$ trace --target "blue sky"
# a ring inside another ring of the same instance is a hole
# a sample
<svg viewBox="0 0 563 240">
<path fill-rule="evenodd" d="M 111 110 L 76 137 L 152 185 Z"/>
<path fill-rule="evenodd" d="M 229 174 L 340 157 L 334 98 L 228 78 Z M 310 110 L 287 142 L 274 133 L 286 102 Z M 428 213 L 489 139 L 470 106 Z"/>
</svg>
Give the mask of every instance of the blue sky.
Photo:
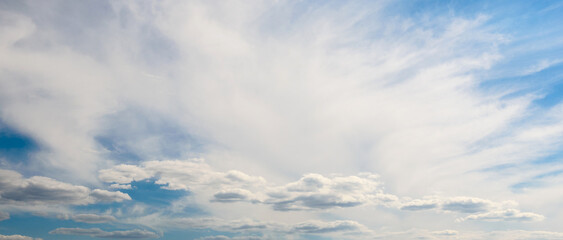
<svg viewBox="0 0 563 240">
<path fill-rule="evenodd" d="M 101 1 L 0 1 L 0 239 L 195 239 L 199 240 L 270 239 L 562 239 L 563 206 L 563 57 L 563 3 L 556 1 Z"/>
</svg>

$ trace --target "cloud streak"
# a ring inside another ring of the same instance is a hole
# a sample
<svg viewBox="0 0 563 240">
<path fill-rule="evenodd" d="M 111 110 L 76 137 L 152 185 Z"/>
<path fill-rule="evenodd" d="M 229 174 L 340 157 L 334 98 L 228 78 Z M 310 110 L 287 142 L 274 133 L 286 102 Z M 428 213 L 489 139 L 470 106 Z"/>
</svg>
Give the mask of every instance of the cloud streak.
<svg viewBox="0 0 563 240">
<path fill-rule="evenodd" d="M 98 228 L 91 228 L 87 229 L 83 228 L 57 228 L 57 229 L 50 231 L 49 234 L 70 235 L 83 236 L 87 236 L 99 238 L 118 239 L 152 239 L 160 237 L 156 233 L 145 230 L 136 229 L 132 230 L 120 231 L 104 231 Z"/>
</svg>

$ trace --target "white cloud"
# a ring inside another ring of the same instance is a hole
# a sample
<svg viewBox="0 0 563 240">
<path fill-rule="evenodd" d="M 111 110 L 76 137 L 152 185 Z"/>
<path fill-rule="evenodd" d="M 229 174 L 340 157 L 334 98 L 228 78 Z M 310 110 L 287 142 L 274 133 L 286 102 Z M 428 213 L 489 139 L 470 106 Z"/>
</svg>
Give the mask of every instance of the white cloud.
<svg viewBox="0 0 563 240">
<path fill-rule="evenodd" d="M 549 196 L 538 205 L 537 195 L 513 194 L 508 187 L 549 168 L 529 165 L 509 174 L 475 171 L 501 164 L 520 165 L 561 149 L 562 118 L 557 106 L 550 110 L 536 110 L 531 105 L 537 95 L 509 95 L 520 87 L 503 85 L 497 89 L 482 89 L 483 73 L 502 60 L 506 38 L 486 15 L 459 17 L 454 13 L 420 19 L 416 17 L 389 16 L 385 2 L 354 4 L 342 2 L 332 6 L 307 6 L 300 2 L 235 2 L 224 5 L 200 1 L 185 2 L 111 3 L 100 10 L 98 3 L 59 6 L 50 2 L 41 5 L 21 3 L 21 11 L 7 8 L 1 12 L 0 47 L 0 111 L 3 122 L 34 139 L 41 147 L 24 166 L 34 171 L 41 170 L 45 177 L 24 178 L 11 172 L 3 172 L 0 181 L 1 200 L 12 203 L 73 204 L 129 200 L 124 193 L 85 188 L 96 184 L 96 171 L 116 165 L 99 173 L 99 180 L 112 183 L 113 189 L 131 189 L 130 182 L 154 178 L 167 189 L 195 191 L 213 206 L 251 202 L 280 210 L 311 210 L 316 211 L 385 206 L 407 210 L 431 209 L 457 215 L 503 214 L 509 208 L 496 206 L 498 199 L 516 199 L 526 209 L 544 214 L 559 208 L 559 182 L 553 182 Z M 109 154 L 123 151 L 142 159 L 168 159 L 162 151 L 163 145 L 177 140 L 150 133 L 163 125 L 190 136 L 199 144 L 179 141 L 179 155 L 204 156 L 210 164 L 182 161 L 148 161 L 138 166 Z M 432 194 L 447 196 L 487 196 L 435 200 L 420 198 Z M 430 220 L 401 222 L 400 226 L 417 226 L 437 219 L 429 215 Z M 361 171 L 378 172 L 382 180 L 352 174 Z M 536 71 L 555 63 L 550 60 L 529 68 Z M 103 145 L 98 136 L 111 135 L 113 142 Z M 555 230 L 560 219 L 555 213 L 549 224 Z M 140 119 L 155 119 L 156 125 L 144 126 Z M 121 126 L 131 127 L 129 132 L 111 132 Z M 430 214 L 434 211 L 406 212 L 406 215 Z M 94 22 L 86 12 L 101 17 Z M 276 215 L 283 218 L 301 211 Z M 378 186 L 384 180 L 387 194 Z M 343 177 L 329 176 L 334 172 L 341 173 Z M 268 176 L 269 182 L 254 176 Z M 244 169 L 248 174 L 228 169 Z M 407 201 L 396 196 L 409 196 Z M 362 218 L 362 213 L 350 217 Z"/>
<path fill-rule="evenodd" d="M 409 201 L 403 204 L 400 208 L 402 210 L 414 211 L 423 210 L 434 209 L 438 207 L 438 201 L 435 199 L 414 199 L 416 200 Z"/>
<path fill-rule="evenodd" d="M 41 238 L 34 238 L 26 236 L 18 235 L 1 235 L 0 233 L 0 240 L 41 240 Z"/>
<path fill-rule="evenodd" d="M 112 216 L 108 215 L 87 214 L 77 214 L 72 216 L 72 220 L 77 221 L 75 222 L 95 223 L 102 223 L 116 221 L 116 218 Z"/>
<path fill-rule="evenodd" d="M 129 184 L 112 184 L 111 183 L 110 188 L 115 189 L 132 189 L 131 185 Z"/>
<path fill-rule="evenodd" d="M 366 227 L 354 221 L 335 221 L 331 222 L 313 221 L 309 221 L 293 225 L 291 231 L 294 232 L 306 233 L 309 234 L 314 233 L 318 234 L 338 232 L 364 232 L 368 231 Z"/>
<path fill-rule="evenodd" d="M 250 219 L 245 219 L 229 220 L 217 218 L 172 218 L 156 214 L 131 219 L 130 223 L 142 224 L 153 228 L 170 229 L 209 229 L 217 231 L 223 231 L 237 233 L 260 233 L 264 239 L 270 239 L 270 237 L 265 237 L 278 234 L 287 235 L 311 234 L 322 235 L 326 234 L 330 235 L 334 234 L 339 235 L 363 235 L 370 234 L 371 230 L 365 226 L 355 221 L 347 220 L 327 221 L 313 220 L 295 223 L 289 223 L 266 221 L 262 221 Z M 272 239 L 280 238 L 279 237 L 271 237 Z"/>
<path fill-rule="evenodd" d="M 147 239 L 160 238 L 156 233 L 145 230 L 136 229 L 132 230 L 120 231 L 104 231 L 98 228 L 91 228 L 87 229 L 83 228 L 57 228 L 57 229 L 50 231 L 49 234 L 71 235 L 86 236 L 94 237 L 98 238 L 121 239 Z"/>
<path fill-rule="evenodd" d="M 24 204 L 47 205 L 83 205 L 101 202 L 120 202 L 124 200 L 132 200 L 128 195 L 120 192 L 111 192 L 106 190 L 98 189 L 91 190 L 87 187 L 75 185 L 58 181 L 47 177 L 36 176 L 29 178 L 25 178 L 20 174 L 14 171 L 0 169 L 0 204 L 20 205 Z"/>
<path fill-rule="evenodd" d="M 383 191 L 383 184 L 377 175 L 366 173 L 359 174 L 355 176 L 325 176 L 318 174 L 307 174 L 296 181 L 277 186 L 267 182 L 263 177 L 251 176 L 239 171 L 220 172 L 213 169 L 201 159 L 184 161 L 174 160 L 144 162 L 140 166 L 126 165 L 120 165 L 113 168 L 100 171 L 100 179 L 112 183 L 117 181 L 121 184 L 128 184 L 133 181 L 139 181 L 149 178 L 154 178 L 156 184 L 164 184 L 160 187 L 167 189 L 179 189 L 190 190 L 196 195 L 202 195 L 203 199 L 212 203 L 223 204 L 241 202 L 268 205 L 275 211 L 324 211 L 334 209 L 367 206 L 383 206 L 391 208 L 396 208 L 407 211 L 434 210 L 440 212 L 464 214 L 470 214 L 481 213 L 481 215 L 470 215 L 463 219 L 482 220 L 488 220 L 501 212 L 509 213 L 517 203 L 513 201 L 495 202 L 485 199 L 473 197 L 447 197 L 431 196 L 420 199 L 401 198 Z M 541 221 L 545 217 L 535 213 L 525 213 L 535 221 Z M 497 218 L 497 220 L 517 220 L 518 216 L 511 217 Z M 217 191 L 210 191 L 210 189 L 222 189 Z M 522 221 L 526 216 L 521 216 Z M 205 201 L 198 204 L 206 204 Z"/>
<path fill-rule="evenodd" d="M 516 209 L 506 209 L 502 210 L 496 210 L 489 212 L 477 214 L 470 215 L 459 220 L 461 221 L 468 220 L 498 221 L 517 221 L 522 222 L 537 221 L 541 221 L 545 219 L 545 217 L 541 215 L 535 213 L 527 212 L 522 212 Z"/>
</svg>

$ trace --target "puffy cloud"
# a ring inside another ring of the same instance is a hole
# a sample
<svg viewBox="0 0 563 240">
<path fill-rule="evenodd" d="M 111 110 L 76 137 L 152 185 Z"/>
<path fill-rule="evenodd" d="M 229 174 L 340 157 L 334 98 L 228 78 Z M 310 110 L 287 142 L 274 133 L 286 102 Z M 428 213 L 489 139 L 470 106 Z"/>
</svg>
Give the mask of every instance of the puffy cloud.
<svg viewBox="0 0 563 240">
<path fill-rule="evenodd" d="M 380 182 L 378 180 L 378 176 L 371 174 L 361 174 L 357 176 L 338 177 L 327 177 L 317 174 L 307 174 L 297 181 L 277 188 L 267 193 L 271 197 L 264 202 L 269 204 L 273 204 L 274 209 L 282 211 L 316 209 L 328 209 L 340 207 L 352 207 L 379 201 L 387 201 L 388 196 L 394 197 L 383 193 Z"/>
<path fill-rule="evenodd" d="M 150 231 L 137 229 L 124 231 L 109 231 L 111 232 L 104 231 L 98 228 L 92 228 L 88 229 L 80 228 L 57 228 L 57 229 L 50 231 L 49 234 L 74 235 L 83 236 L 87 236 L 100 238 L 119 239 L 150 239 L 160 237 L 155 233 Z"/>
<path fill-rule="evenodd" d="M 36 176 L 29 178 L 25 178 L 20 174 L 14 171 L 0 169 L 0 203 L 5 204 L 22 204 L 26 203 L 54 205 L 83 205 L 101 202 L 119 202 L 132 199 L 127 194 L 120 192 L 112 192 L 105 190 L 97 189 L 91 190 L 87 187 L 75 185 L 58 181 L 54 179 L 40 176 Z"/>
<path fill-rule="evenodd" d="M 245 201 L 247 202 L 268 204 L 272 205 L 273 209 L 281 211 L 325 209 L 360 206 L 367 203 L 393 201 L 397 197 L 383 193 L 377 175 L 365 173 L 354 176 L 340 176 L 326 177 L 319 174 L 307 174 L 297 181 L 281 186 L 271 186 L 261 177 L 251 176 L 239 171 L 232 170 L 225 172 L 215 171 L 201 160 L 195 161 L 151 161 L 143 163 L 140 167 L 129 165 L 120 165 L 113 168 L 100 171 L 100 179 L 110 183 L 128 184 L 132 181 L 137 181 L 153 177 L 156 178 L 156 184 L 162 184 L 165 189 L 182 189 L 194 191 L 199 194 L 211 186 L 223 188 L 212 195 L 211 201 L 224 203 Z"/>
<path fill-rule="evenodd" d="M 459 219 L 459 221 L 470 220 L 496 221 L 517 221 L 521 222 L 536 221 L 541 221 L 545 219 L 545 217 L 541 215 L 535 213 L 527 212 L 522 212 L 517 209 L 505 209 L 503 210 L 496 210 L 484 213 L 478 214 L 470 215 L 464 218 Z"/>
<path fill-rule="evenodd" d="M 124 184 L 149 178 L 152 176 L 143 169 L 137 166 L 131 165 L 119 165 L 109 169 L 101 170 L 99 173 L 99 179 L 106 182 L 114 182 L 120 184 Z"/>
<path fill-rule="evenodd" d="M 144 162 L 141 166 L 129 165 L 118 165 L 109 169 L 100 170 L 99 178 L 104 182 L 122 184 L 128 184 L 134 181 L 144 180 L 150 178 L 157 178 L 156 183 L 164 185 L 163 188 L 174 190 L 193 190 L 199 187 L 212 185 L 217 186 L 249 186 L 264 183 L 264 179 L 260 177 L 253 177 L 239 171 L 232 170 L 227 172 L 220 172 L 212 170 L 210 166 L 205 163 L 200 159 L 191 159 L 186 161 L 177 160 L 155 161 L 150 161 Z"/>
<path fill-rule="evenodd" d="M 100 179 L 113 184 L 129 184 L 133 181 L 138 181 L 150 178 L 155 178 L 157 184 L 162 184 L 162 188 L 171 189 L 188 189 L 196 194 L 202 194 L 209 197 L 209 201 L 215 203 L 224 203 L 245 202 L 269 205 L 276 211 L 293 211 L 324 210 L 354 207 L 365 205 L 377 205 L 409 211 L 431 210 L 464 214 L 481 213 L 494 215 L 495 211 L 506 211 L 507 207 L 517 204 L 511 201 L 495 202 L 485 199 L 473 197 L 444 197 L 432 196 L 419 199 L 401 198 L 384 192 L 382 184 L 377 175 L 366 173 L 350 176 L 327 176 L 312 173 L 304 175 L 299 180 L 282 185 L 271 185 L 263 177 L 251 176 L 239 171 L 232 170 L 225 172 L 216 171 L 208 165 L 201 159 L 193 159 L 186 161 L 176 160 L 143 162 L 140 166 L 126 165 L 119 165 L 113 168 L 100 171 Z M 210 194 L 209 189 L 221 189 Z M 485 219 L 474 217 L 474 220 Z"/>
<path fill-rule="evenodd" d="M 116 221 L 116 218 L 112 216 L 108 215 L 87 214 L 86 214 L 78 214 L 72 216 L 72 220 L 77 221 L 75 222 L 95 223 L 103 223 L 107 222 Z"/>
</svg>

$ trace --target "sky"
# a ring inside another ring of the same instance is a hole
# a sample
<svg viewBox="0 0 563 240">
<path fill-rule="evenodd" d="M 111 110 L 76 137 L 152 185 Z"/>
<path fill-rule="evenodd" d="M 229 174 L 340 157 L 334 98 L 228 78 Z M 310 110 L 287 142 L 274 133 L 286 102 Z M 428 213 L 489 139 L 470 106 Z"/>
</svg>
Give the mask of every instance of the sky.
<svg viewBox="0 0 563 240">
<path fill-rule="evenodd" d="M 563 238 L 563 30 L 563 4 L 559 1 L 476 1 L 438 0 L 356 1 L 258 0 L 208 1 L 0 0 L 0 239 L 18 240 L 113 239 L 227 240 L 290 239 L 294 240 L 367 239 L 553 240 Z"/>
</svg>

